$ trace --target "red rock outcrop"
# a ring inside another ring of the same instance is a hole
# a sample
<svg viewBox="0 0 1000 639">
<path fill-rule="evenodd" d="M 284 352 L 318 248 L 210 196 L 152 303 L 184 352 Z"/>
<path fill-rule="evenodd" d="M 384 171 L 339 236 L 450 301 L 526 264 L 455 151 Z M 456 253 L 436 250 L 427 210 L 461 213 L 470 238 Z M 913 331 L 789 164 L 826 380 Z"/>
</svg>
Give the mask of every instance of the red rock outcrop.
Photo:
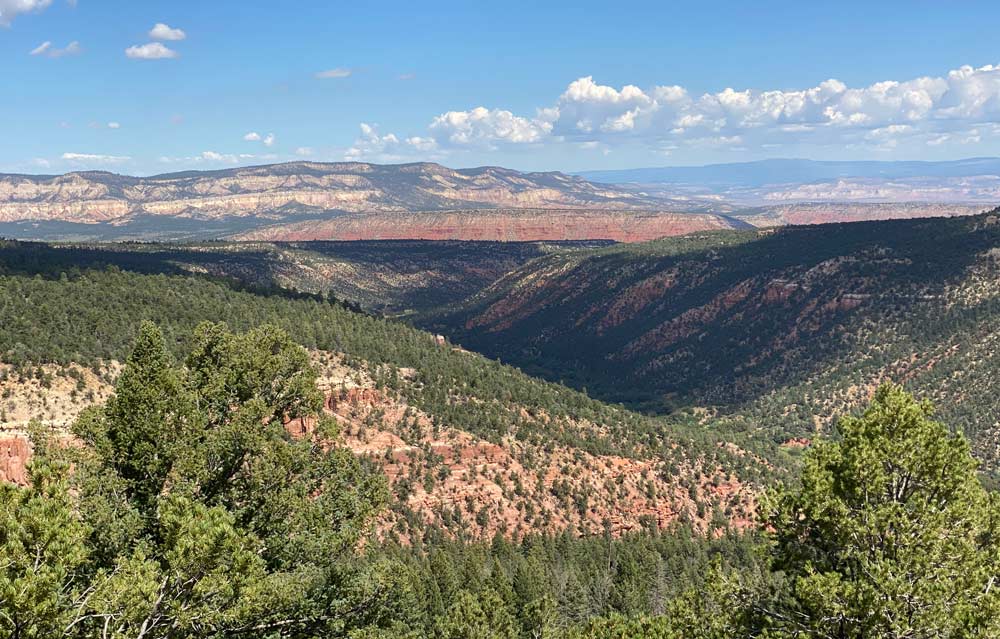
<svg viewBox="0 0 1000 639">
<path fill-rule="evenodd" d="M 380 214 L 359 214 L 339 216 L 324 220 L 269 226 L 238 235 L 235 239 L 280 241 L 333 240 L 400 240 L 409 239 L 438 240 L 524 241 L 580 240 L 606 239 L 622 242 L 639 242 L 700 231 L 733 228 L 734 224 L 725 217 L 709 214 L 664 212 L 566 209 L 477 209 L 467 210 Z"/>
<path fill-rule="evenodd" d="M 24 484 L 26 480 L 26 465 L 31 453 L 31 445 L 26 433 L 14 431 L 0 433 L 0 481 Z"/>
</svg>

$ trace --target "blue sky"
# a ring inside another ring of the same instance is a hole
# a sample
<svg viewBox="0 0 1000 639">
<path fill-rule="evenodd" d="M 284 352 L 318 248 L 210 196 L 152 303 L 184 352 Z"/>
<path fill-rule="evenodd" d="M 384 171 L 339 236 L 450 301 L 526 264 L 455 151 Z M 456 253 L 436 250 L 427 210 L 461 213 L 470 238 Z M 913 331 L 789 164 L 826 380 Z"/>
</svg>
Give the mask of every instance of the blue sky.
<svg viewBox="0 0 1000 639">
<path fill-rule="evenodd" d="M 455 166 L 494 164 L 532 170 L 574 170 L 739 161 L 775 157 L 830 159 L 947 159 L 1000 153 L 1000 50 L 994 33 L 1000 18 L 998 2 L 692 2 L 688 3 L 494 2 L 383 3 L 109 0 L 0 0 L 0 71 L 2 75 L 0 171 L 50 173 L 89 168 L 141 174 L 301 159 L 393 162 L 432 160 Z"/>
</svg>

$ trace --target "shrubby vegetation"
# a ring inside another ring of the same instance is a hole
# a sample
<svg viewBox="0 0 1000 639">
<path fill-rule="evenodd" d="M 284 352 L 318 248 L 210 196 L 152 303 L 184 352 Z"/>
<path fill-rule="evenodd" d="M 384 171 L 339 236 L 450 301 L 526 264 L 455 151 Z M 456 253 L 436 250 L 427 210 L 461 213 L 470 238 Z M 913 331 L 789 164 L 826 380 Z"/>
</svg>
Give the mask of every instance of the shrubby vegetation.
<svg viewBox="0 0 1000 639">
<path fill-rule="evenodd" d="M 865 412 L 841 420 L 829 440 L 816 442 L 797 460 L 775 456 L 785 467 L 800 468 L 799 478 L 769 492 L 760 504 L 761 532 L 703 537 L 684 527 L 638 532 L 621 537 L 530 536 L 522 540 L 467 543 L 443 530 L 427 529 L 409 545 L 381 542 L 371 531 L 390 500 L 383 476 L 336 444 L 336 428 L 321 417 L 315 374 L 301 345 L 339 351 L 372 369 L 380 384 L 443 422 L 495 441 L 508 432 L 542 446 L 556 442 L 598 453 L 662 455 L 665 469 L 680 456 L 704 456 L 758 481 L 760 465 L 717 446 L 718 436 L 703 431 L 717 422 L 692 415 L 684 430 L 528 377 L 516 370 L 434 342 L 427 333 L 353 312 L 325 296 L 242 290 L 224 281 L 100 268 L 32 270 L 8 265 L 0 276 L 0 357 L 34 376 L 38 362 L 125 360 L 112 400 L 84 412 L 72 427 L 77 445 L 39 428 L 27 486 L 0 486 L 0 637 L 289 637 L 584 638 L 663 637 L 671 639 L 788 638 L 986 638 L 1000 635 L 997 585 L 999 498 L 983 487 L 961 422 L 935 422 L 930 406 L 895 386 L 882 386 Z M 780 437 L 788 433 L 784 420 L 807 419 L 794 401 L 779 407 L 778 395 L 737 417 L 752 429 Z M 283 427 L 287 417 L 315 418 L 315 438 L 293 439 Z M 974 384 L 967 394 L 969 419 L 990 399 Z M 991 318 L 992 306 L 972 303 L 967 311 L 978 323 Z M 603 433 L 569 427 L 579 419 L 607 426 Z M 943 336 L 950 325 L 943 320 L 922 328 Z M 551 416 L 552 420 L 524 419 L 522 408 Z"/>
</svg>

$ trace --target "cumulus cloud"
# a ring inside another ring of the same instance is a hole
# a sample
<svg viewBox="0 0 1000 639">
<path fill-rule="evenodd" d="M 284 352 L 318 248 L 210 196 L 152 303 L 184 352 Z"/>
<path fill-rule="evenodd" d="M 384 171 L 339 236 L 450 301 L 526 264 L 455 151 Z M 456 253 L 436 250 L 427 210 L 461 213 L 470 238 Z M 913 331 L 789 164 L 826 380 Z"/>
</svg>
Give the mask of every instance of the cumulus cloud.
<svg viewBox="0 0 1000 639">
<path fill-rule="evenodd" d="M 477 145 L 492 147 L 497 141 L 518 144 L 538 142 L 548 135 L 552 129 L 552 123 L 540 118 L 531 119 L 514 115 L 511 111 L 478 107 L 468 111 L 450 111 L 436 117 L 430 125 L 429 130 L 436 140 L 458 145 Z"/>
<path fill-rule="evenodd" d="M 73 41 L 66 45 L 66 47 L 60 48 L 54 47 L 50 41 L 45 41 L 37 47 L 30 51 L 30 56 L 38 56 L 50 58 L 58 58 L 68 56 L 79 55 L 83 51 L 78 41 Z"/>
<path fill-rule="evenodd" d="M 437 147 L 437 142 L 431 138 L 417 136 L 401 139 L 392 133 L 380 134 L 377 125 L 360 123 L 361 135 L 355 141 L 354 145 L 345 152 L 344 159 L 350 161 L 369 160 L 387 162 L 398 162 L 413 158 L 415 152 L 426 153 L 434 151 Z"/>
<path fill-rule="evenodd" d="M 126 49 L 125 53 L 128 58 L 135 59 L 151 60 L 158 59 L 171 59 L 179 57 L 178 53 L 159 42 L 154 42 L 141 45 L 135 45 Z"/>
<path fill-rule="evenodd" d="M 246 141 L 256 142 L 261 140 L 260 134 L 252 131 L 244 135 L 243 138 Z"/>
<path fill-rule="evenodd" d="M 1000 120 L 1000 65 L 965 66 L 942 75 L 876 82 L 866 86 L 852 87 L 834 78 L 803 89 L 729 89 L 697 95 L 678 85 L 664 84 L 645 88 L 629 84 L 619 87 L 604 85 L 588 75 L 571 82 L 553 103 L 537 108 L 534 115 L 523 115 L 499 108 L 480 107 L 466 111 L 448 111 L 431 119 L 426 135 L 438 149 L 470 147 L 490 148 L 537 143 L 589 145 L 580 147 L 609 149 L 617 145 L 641 145 L 660 153 L 682 147 L 708 147 L 738 149 L 764 149 L 800 145 L 848 145 L 890 148 L 903 143 L 926 144 L 975 143 L 984 136 L 971 130 Z M 368 140 L 363 134 L 362 142 L 390 147 L 400 144 L 400 139 L 386 143 L 382 135 Z"/>
<path fill-rule="evenodd" d="M 35 12 L 39 12 L 45 9 L 51 5 L 52 0 L 0 0 L 0 26 L 8 27 L 18 15 Z"/>
<path fill-rule="evenodd" d="M 336 79 L 349 77 L 352 73 L 351 69 L 340 67 L 322 71 L 316 73 L 315 77 L 319 79 Z"/>
<path fill-rule="evenodd" d="M 180 41 L 186 39 L 186 34 L 182 29 L 169 27 L 166 23 L 157 23 L 149 32 L 149 37 L 154 40 L 171 41 Z"/>
</svg>

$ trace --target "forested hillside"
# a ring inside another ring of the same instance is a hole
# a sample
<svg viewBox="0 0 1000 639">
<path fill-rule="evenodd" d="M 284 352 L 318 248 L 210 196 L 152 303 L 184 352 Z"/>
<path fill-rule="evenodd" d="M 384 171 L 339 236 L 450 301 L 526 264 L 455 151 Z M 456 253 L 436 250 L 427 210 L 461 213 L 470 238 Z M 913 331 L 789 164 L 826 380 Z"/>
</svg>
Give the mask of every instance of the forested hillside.
<svg viewBox="0 0 1000 639">
<path fill-rule="evenodd" d="M 860 404 L 881 380 L 892 379 L 929 394 L 952 424 L 965 430 L 974 440 L 977 453 L 995 465 L 1000 424 L 1000 405 L 991 400 L 1000 360 L 1000 210 L 968 218 L 872 222 L 693 235 L 644 244 L 546 256 L 525 265 L 453 313 L 428 319 L 427 325 L 443 330 L 464 346 L 524 367 L 528 372 L 586 389 L 594 396 L 685 419 L 690 410 L 720 412 L 721 422 L 767 439 L 810 438 L 829 424 L 828 414 Z"/>
<path fill-rule="evenodd" d="M 594 532 L 613 529 L 616 534 L 644 526 L 660 527 L 683 520 L 700 529 L 745 525 L 752 518 L 754 486 L 773 471 L 762 462 L 775 451 L 765 445 L 753 456 L 720 440 L 710 429 L 693 425 L 676 427 L 593 399 L 558 385 L 531 378 L 514 369 L 457 348 L 397 322 L 359 313 L 323 296 L 275 290 L 252 292 L 209 278 L 128 271 L 115 266 L 100 269 L 80 268 L 41 258 L 54 254 L 44 246 L 15 245 L 0 254 L 10 256 L 0 277 L 0 362 L 6 390 L 0 408 L 9 419 L 50 418 L 49 410 L 58 404 L 64 414 L 104 396 L 143 319 L 158 324 L 171 351 L 178 355 L 190 349 L 192 329 L 204 320 L 222 322 L 241 332 L 267 323 L 286 330 L 296 342 L 314 351 L 314 362 L 320 372 L 327 410 L 341 421 L 349 447 L 382 465 L 394 489 L 393 515 L 379 525 L 384 534 L 411 540 L 442 528 L 446 535 L 488 536 L 498 531 L 512 536 L 569 529 Z M 67 389 L 61 396 L 50 395 L 53 386 Z M 99 382 L 87 369 L 97 369 Z"/>
<path fill-rule="evenodd" d="M 330 295 L 373 312 L 395 313 L 429 310 L 460 301 L 482 290 L 513 269 L 534 258 L 556 251 L 605 246 L 610 242 L 461 242 L 439 241 L 268 242 L 140 243 L 72 243 L 54 244 L 10 241 L 1 242 L 0 273 L 56 275 L 112 266 L 139 273 L 208 276 L 266 294 L 293 290 Z"/>
</svg>

